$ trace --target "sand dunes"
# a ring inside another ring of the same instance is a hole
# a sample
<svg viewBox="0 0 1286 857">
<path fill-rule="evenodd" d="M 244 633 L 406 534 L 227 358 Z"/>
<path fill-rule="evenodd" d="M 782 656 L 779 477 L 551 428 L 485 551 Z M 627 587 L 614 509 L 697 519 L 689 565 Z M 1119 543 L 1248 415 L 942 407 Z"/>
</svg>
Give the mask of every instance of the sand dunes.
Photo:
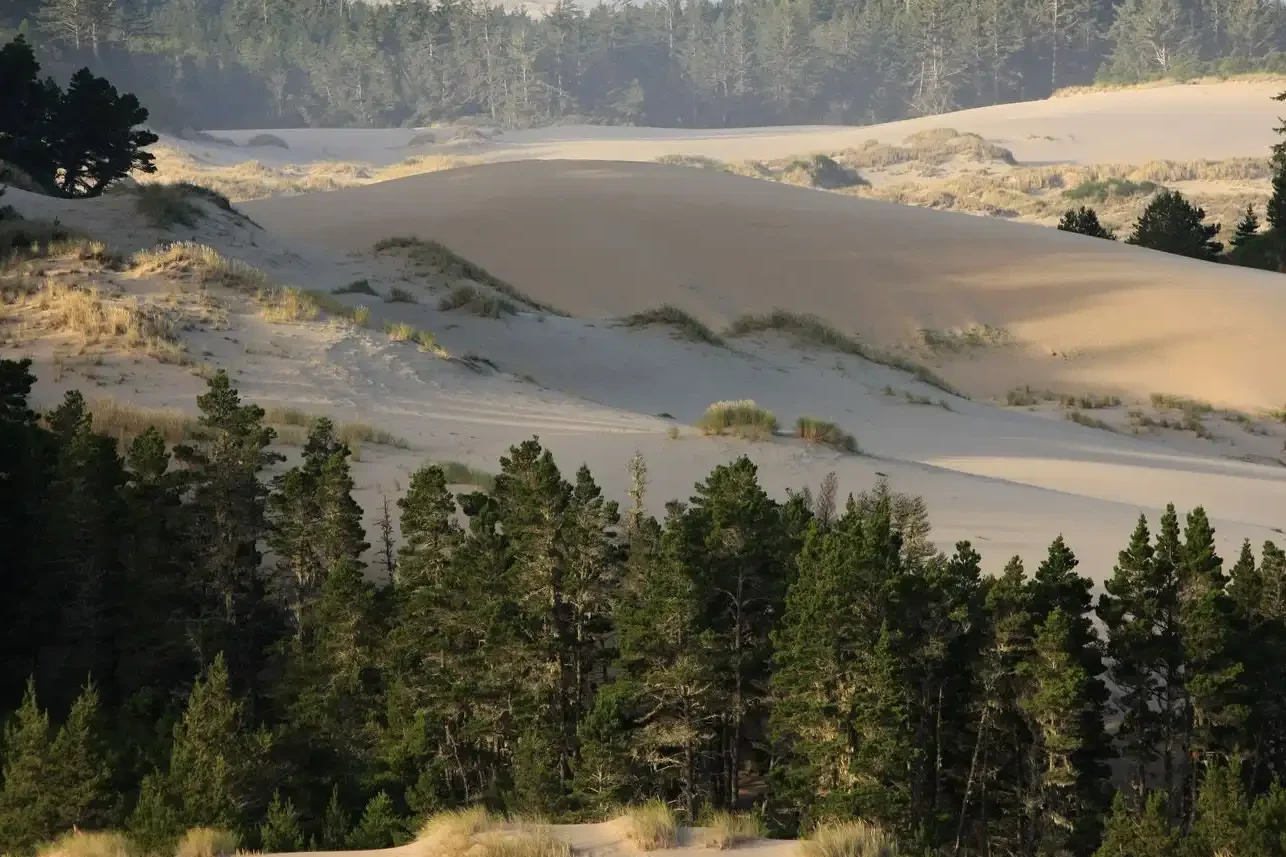
<svg viewBox="0 0 1286 857">
<path fill-rule="evenodd" d="M 1160 391 L 1181 393 L 1237 408 L 1266 408 L 1286 401 L 1286 378 L 1268 369 L 1286 360 L 1286 296 L 1276 275 L 1207 264 L 1036 227 L 841 196 L 719 173 L 658 164 L 543 161 L 486 165 L 416 177 L 305 199 L 276 199 L 247 204 L 244 210 L 269 229 L 296 239 L 357 251 L 395 233 L 411 232 L 441 242 L 537 299 L 581 317 L 616 317 L 670 303 L 719 328 L 741 315 L 781 308 L 820 316 L 842 330 L 883 346 L 914 350 L 923 330 L 965 330 L 983 326 L 1004 332 L 1011 344 L 921 355 L 942 365 L 946 379 L 979 396 L 999 396 L 1021 383 L 1140 396 Z"/>
</svg>

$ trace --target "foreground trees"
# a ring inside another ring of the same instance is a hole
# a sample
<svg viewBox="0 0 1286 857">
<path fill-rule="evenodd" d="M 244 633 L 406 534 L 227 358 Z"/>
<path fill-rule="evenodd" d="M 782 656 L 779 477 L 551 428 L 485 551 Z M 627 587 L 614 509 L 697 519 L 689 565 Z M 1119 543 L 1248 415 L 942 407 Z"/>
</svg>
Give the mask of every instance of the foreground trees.
<svg viewBox="0 0 1286 857">
<path fill-rule="evenodd" d="M 1286 760 L 1286 553 L 1270 542 L 1225 570 L 1204 512 L 1165 512 L 1154 531 L 1141 518 L 1096 604 L 1072 550 L 1058 537 L 1032 575 L 1016 560 L 992 577 L 965 541 L 946 556 L 932 548 L 922 504 L 882 482 L 835 508 L 831 490 L 772 500 L 746 457 L 717 467 L 660 521 L 646 515 L 644 467 L 634 462 L 634 508 L 624 521 L 584 467 L 569 481 L 534 438 L 511 449 L 491 491 L 453 496 L 439 467 L 426 464 L 397 503 L 401 533 L 391 579 L 369 579 L 361 509 L 353 502 L 348 452 L 325 419 L 314 425 L 299 459 L 268 483 L 272 435 L 259 408 L 243 403 L 224 374 L 199 398 L 201 434 L 172 450 L 150 429 L 121 451 L 97 433 L 77 393 L 40 419 L 26 407 L 32 381 L 25 364 L 0 361 L 0 528 L 13 552 L 0 583 L 0 707 L 6 721 L 0 777 L 0 849 L 23 856 L 68 827 L 124 827 L 150 848 L 165 849 L 190 825 L 226 826 L 250 849 L 373 848 L 401 843 L 427 813 L 472 803 L 566 819 L 601 816 L 623 803 L 659 797 L 693 819 L 710 809 L 758 809 L 776 832 L 793 833 L 823 818 L 866 818 L 894 831 L 909 848 L 952 854 L 1166 855 L 1186 836 L 1202 856 L 1223 852 L 1279 854 Z M 1120 792 L 1106 766 L 1118 756 Z"/>
</svg>

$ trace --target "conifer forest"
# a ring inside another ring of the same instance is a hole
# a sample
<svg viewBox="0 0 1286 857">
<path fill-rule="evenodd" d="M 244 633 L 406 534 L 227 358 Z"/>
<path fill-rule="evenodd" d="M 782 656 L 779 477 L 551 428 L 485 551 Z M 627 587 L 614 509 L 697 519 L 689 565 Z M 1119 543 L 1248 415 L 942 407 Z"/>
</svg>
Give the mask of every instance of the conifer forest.
<svg viewBox="0 0 1286 857">
<path fill-rule="evenodd" d="M 341 0 L 6 0 L 0 6 L 0 41 L 21 32 L 39 48 L 41 62 L 61 81 L 83 65 L 139 96 L 159 124 L 177 128 L 416 125 L 471 117 L 508 127 L 567 122 L 709 127 L 813 123 L 864 124 L 988 104 L 1043 98 L 1062 86 L 1286 69 L 1286 12 L 1276 0 L 695 0 L 651 0 L 578 5 L 569 0 L 532 12 L 471 0 L 371 4 Z"/>
<path fill-rule="evenodd" d="M 587 468 L 566 476 L 536 438 L 511 448 L 490 490 L 452 495 L 441 467 L 427 463 L 373 518 L 374 546 L 353 495 L 348 451 L 326 419 L 315 422 L 298 462 L 287 468 L 272 449 L 273 431 L 222 372 L 209 378 L 192 441 L 171 446 L 152 428 L 122 447 L 97 432 L 83 396 L 73 391 L 45 415 L 30 410 L 30 364 L 0 360 L 0 712 L 5 719 L 0 787 L 0 853 L 24 855 L 66 829 L 123 829 L 157 854 L 190 826 L 228 828 L 252 851 L 377 848 L 403 843 L 429 813 L 470 804 L 564 821 L 601 819 L 623 805 L 661 798 L 691 821 L 719 808 L 756 812 L 775 836 L 793 836 L 821 820 L 861 818 L 890 830 L 906 854 L 1133 857 L 1282 855 L 1286 846 L 1286 553 L 1272 542 L 1220 558 L 1210 520 L 1199 507 L 1140 519 L 1119 554 L 1099 595 L 1058 533 L 1036 567 L 984 568 L 969 542 L 938 552 L 923 502 L 882 481 L 845 496 L 834 480 L 771 499 L 746 456 L 717 467 L 655 519 L 642 458 L 629 463 L 631 490 L 624 508 L 604 497 Z"/>
</svg>

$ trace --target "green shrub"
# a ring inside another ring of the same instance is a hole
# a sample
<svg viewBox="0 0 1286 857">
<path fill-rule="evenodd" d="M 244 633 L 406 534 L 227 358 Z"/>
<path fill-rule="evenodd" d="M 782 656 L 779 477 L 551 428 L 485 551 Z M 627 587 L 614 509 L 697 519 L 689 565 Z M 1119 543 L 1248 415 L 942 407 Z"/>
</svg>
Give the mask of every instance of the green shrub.
<svg viewBox="0 0 1286 857">
<path fill-rule="evenodd" d="M 517 309 L 513 302 L 505 298 L 483 293 L 473 285 L 461 284 L 452 288 L 450 292 L 439 300 L 438 309 L 442 311 L 453 311 L 459 309 L 464 309 L 475 315 L 485 318 L 499 318 L 503 316 L 516 314 Z"/>
<path fill-rule="evenodd" d="M 281 138 L 273 134 L 267 133 L 259 133 L 250 138 L 246 145 L 251 147 L 262 146 L 271 146 L 285 149 L 289 149 L 288 144 Z"/>
<path fill-rule="evenodd" d="M 417 301 L 414 295 L 408 291 L 399 287 L 393 286 L 383 300 L 392 303 L 400 302 L 407 303 L 416 303 Z"/>
<path fill-rule="evenodd" d="M 156 228 L 165 228 L 180 225 L 192 228 L 203 217 L 203 211 L 192 201 L 190 192 L 185 186 L 158 183 L 140 184 L 135 190 L 137 210 Z"/>
<path fill-rule="evenodd" d="M 1063 192 L 1063 198 L 1071 200 L 1092 200 L 1105 203 L 1109 198 L 1121 198 L 1153 194 L 1160 186 L 1148 180 L 1137 182 L 1124 178 L 1110 177 L 1099 181 L 1086 181 Z"/>
<path fill-rule="evenodd" d="M 363 278 L 353 281 L 332 291 L 333 294 L 363 294 L 371 296 L 378 296 L 376 290 L 372 287 L 367 279 Z"/>
<path fill-rule="evenodd" d="M 778 429 L 778 423 L 774 415 L 751 400 L 718 401 L 708 407 L 698 425 L 706 435 L 721 435 L 729 433 L 747 439 L 756 440 L 771 436 Z"/>
<path fill-rule="evenodd" d="M 810 417 L 798 417 L 796 424 L 796 432 L 798 437 L 808 442 L 828 446 L 840 451 L 855 454 L 859 452 L 858 444 L 852 435 L 845 432 L 835 423 Z"/>
</svg>

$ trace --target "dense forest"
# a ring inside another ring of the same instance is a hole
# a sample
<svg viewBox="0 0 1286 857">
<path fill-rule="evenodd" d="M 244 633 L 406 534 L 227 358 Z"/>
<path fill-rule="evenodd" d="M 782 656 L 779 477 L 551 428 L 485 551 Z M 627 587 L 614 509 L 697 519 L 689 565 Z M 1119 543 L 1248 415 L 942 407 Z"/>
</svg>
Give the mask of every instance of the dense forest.
<svg viewBox="0 0 1286 857">
<path fill-rule="evenodd" d="M 260 408 L 244 403 L 222 372 L 207 382 L 196 440 L 170 447 L 153 428 L 123 447 L 98 433 L 78 392 L 42 416 L 29 410 L 29 363 L 0 360 L 0 535 L 6 547 L 0 585 L 0 710 L 6 713 L 0 787 L 0 853 L 23 855 L 64 829 L 123 828 L 158 854 L 190 825 L 235 830 L 243 846 L 268 851 L 391 846 L 434 810 L 471 804 L 559 819 L 600 818 L 626 803 L 661 797 L 690 820 L 718 807 L 754 810 L 778 834 L 796 833 L 821 819 L 866 818 L 896 833 L 906 853 L 1131 857 L 1280 855 L 1286 852 L 1286 585 L 1286 553 L 1270 542 L 1225 566 L 1203 510 L 1139 520 L 1098 598 L 1061 536 L 1032 571 L 1016 559 L 987 574 L 967 541 L 945 556 L 933 547 L 925 504 L 881 482 L 843 500 L 835 480 L 773 500 L 746 456 L 716 468 L 660 520 L 648 515 L 646 462 L 634 458 L 626 509 L 605 498 L 584 466 L 568 480 L 535 438 L 510 449 L 491 490 L 452 496 L 440 467 L 426 464 L 383 510 L 372 550 L 353 491 L 348 452 L 325 419 L 315 423 L 298 464 L 285 468 Z"/>
<path fill-rule="evenodd" d="M 868 123 L 980 105 L 1045 97 L 1060 87 L 1102 80 L 1123 81 L 1257 70 L 1286 71 L 1286 10 L 1275 0 L 685 0 L 615 2 L 586 8 L 561 0 L 542 17 L 470 0 L 373 4 L 341 0 L 6 0 L 0 7 L 0 38 L 25 32 L 61 80 L 84 64 L 138 95 L 165 127 L 375 126 L 413 124 L 473 116 L 511 127 L 568 120 L 696 127 L 794 123 Z"/>
</svg>

